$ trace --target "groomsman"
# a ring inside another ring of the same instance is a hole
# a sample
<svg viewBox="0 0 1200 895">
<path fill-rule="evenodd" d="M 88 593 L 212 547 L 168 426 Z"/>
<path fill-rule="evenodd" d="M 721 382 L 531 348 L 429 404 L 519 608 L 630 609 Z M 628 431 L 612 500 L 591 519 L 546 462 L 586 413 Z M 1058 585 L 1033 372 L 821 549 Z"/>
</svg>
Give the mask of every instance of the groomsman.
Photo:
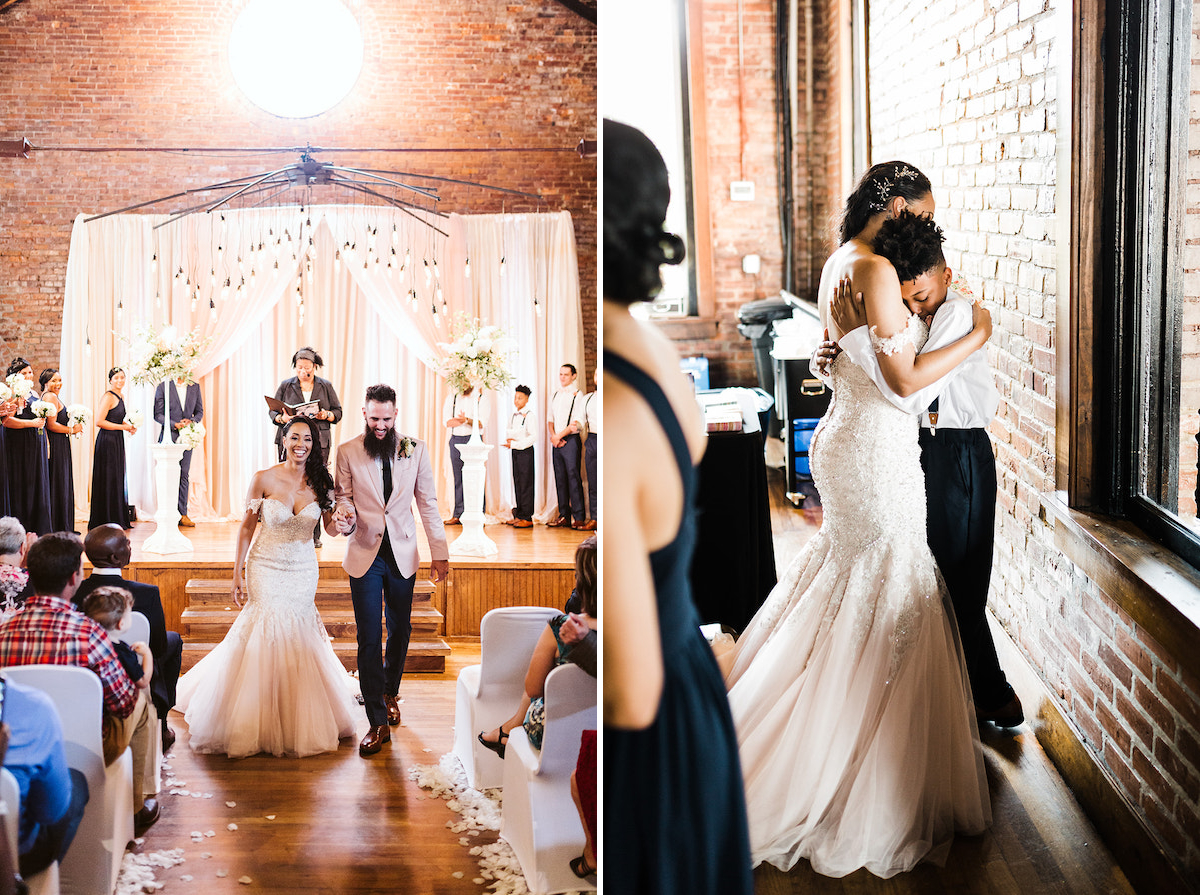
<svg viewBox="0 0 1200 895">
<path fill-rule="evenodd" d="M 978 719 L 1005 729 L 1023 723 L 1023 707 L 1000 666 L 985 613 L 992 567 L 997 482 L 994 457 L 986 429 L 998 409 L 999 398 L 984 348 L 977 351 L 951 373 L 906 399 L 899 398 L 886 385 L 870 342 L 862 304 L 853 300 L 848 308 L 838 307 L 833 313 L 841 326 L 841 310 L 850 312 L 840 346 L 874 380 L 885 397 L 898 408 L 920 415 L 921 464 L 926 478 L 928 541 L 953 603 Z M 942 251 L 943 233 L 933 220 L 905 212 L 883 224 L 874 248 L 894 265 L 901 282 L 901 295 L 908 309 L 929 325 L 929 337 L 921 351 L 935 350 L 957 341 L 972 330 L 972 300 L 964 285 L 955 283 Z M 826 359 L 832 356 L 825 343 L 817 352 Z"/>
<path fill-rule="evenodd" d="M 594 375 L 594 379 L 597 389 L 587 394 L 584 400 L 583 421 L 585 434 L 583 443 L 584 463 L 588 485 L 588 518 L 583 527 L 590 531 L 596 530 L 597 525 L 600 494 L 598 486 L 598 443 L 601 426 L 601 417 L 602 403 L 599 397 L 598 369 Z"/>
<path fill-rule="evenodd" d="M 171 440 L 176 442 L 179 430 L 193 422 L 199 423 L 203 419 L 204 409 L 199 385 L 182 376 L 169 383 L 170 429 Z M 189 474 L 193 450 L 185 451 L 180 461 L 180 476 L 178 500 L 178 510 L 181 517 L 179 525 L 183 527 L 194 527 L 194 522 L 187 516 L 188 506 Z M 155 391 L 153 417 L 160 425 L 164 425 L 165 407 L 166 400 L 164 387 L 165 383 L 159 383 Z"/>
<path fill-rule="evenodd" d="M 507 427 L 505 446 L 511 449 L 513 482 L 515 495 L 512 524 L 514 528 L 531 528 L 535 496 L 535 482 L 534 443 L 537 430 L 536 415 L 532 407 L 527 406 L 532 389 L 525 385 L 517 385 L 514 395 L 514 410 Z"/>
<path fill-rule="evenodd" d="M 463 471 L 464 463 L 459 448 L 469 440 L 472 434 L 473 418 L 469 415 L 472 403 L 473 386 L 468 385 L 460 394 L 451 394 L 445 400 L 442 414 L 445 427 L 450 431 L 450 437 L 448 442 L 454 486 L 454 504 L 452 515 L 444 524 L 449 525 L 461 525 L 460 519 L 465 509 L 465 500 L 463 488 Z M 479 427 L 484 428 L 481 421 Z"/>
<path fill-rule="evenodd" d="M 547 423 L 552 450 L 552 457 L 556 486 L 559 518 L 549 523 L 548 527 L 568 526 L 580 530 L 585 528 L 582 481 L 580 472 L 582 415 L 583 404 L 576 385 L 577 371 L 575 366 L 568 363 L 560 367 L 560 389 L 554 392 L 551 399 L 550 418 Z"/>
</svg>

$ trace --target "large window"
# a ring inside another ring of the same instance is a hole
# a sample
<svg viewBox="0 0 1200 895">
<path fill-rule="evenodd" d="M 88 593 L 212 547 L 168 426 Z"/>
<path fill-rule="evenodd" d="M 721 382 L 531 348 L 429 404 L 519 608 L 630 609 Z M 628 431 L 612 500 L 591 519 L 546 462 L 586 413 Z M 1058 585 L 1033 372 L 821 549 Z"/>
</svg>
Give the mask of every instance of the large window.
<svg viewBox="0 0 1200 895">
<path fill-rule="evenodd" d="M 1200 106 L 1199 53 L 1194 61 L 1193 4 L 1158 0 L 1109 0 L 1107 11 L 1104 129 L 1107 157 L 1101 242 L 1103 298 L 1097 318 L 1097 396 L 1111 386 L 1112 399 L 1096 401 L 1097 501 L 1106 511 L 1129 518 L 1195 565 L 1200 567 L 1200 526 L 1197 522 L 1197 435 L 1200 431 L 1200 125 L 1190 124 L 1191 109 Z"/>
</svg>

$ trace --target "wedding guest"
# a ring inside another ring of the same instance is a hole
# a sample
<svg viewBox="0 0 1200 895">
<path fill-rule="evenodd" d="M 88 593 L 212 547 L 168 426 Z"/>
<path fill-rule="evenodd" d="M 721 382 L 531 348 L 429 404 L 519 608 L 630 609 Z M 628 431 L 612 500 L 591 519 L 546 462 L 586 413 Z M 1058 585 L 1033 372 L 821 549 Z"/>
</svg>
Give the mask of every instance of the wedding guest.
<svg viewBox="0 0 1200 895">
<path fill-rule="evenodd" d="M 18 862 L 21 876 L 32 877 L 64 857 L 74 838 L 89 798 L 87 779 L 82 772 L 68 766 L 60 718 L 53 701 L 39 689 L 8 681 L 3 684 L 5 709 L 4 737 L 8 750 L 0 756 L 0 762 L 16 779 L 20 793 L 20 810 L 18 818 Z"/>
<path fill-rule="evenodd" d="M 602 404 L 599 391 L 599 374 L 597 370 L 594 377 L 596 390 L 587 394 L 584 400 L 583 419 L 584 432 L 583 453 L 587 479 L 588 499 L 588 519 L 582 528 L 591 531 L 596 531 L 600 498 L 598 483 L 598 444 L 601 426 Z"/>
<path fill-rule="evenodd" d="M 18 519 L 7 517 L 0 517 L 0 620 L 21 606 L 27 598 L 34 594 L 27 570 L 23 566 L 25 556 L 30 540 Z"/>
<path fill-rule="evenodd" d="M 576 385 L 577 371 L 575 366 L 569 363 L 561 365 L 559 373 L 560 388 L 552 394 L 550 416 L 547 426 L 552 447 L 552 460 L 556 484 L 559 518 L 549 523 L 548 527 L 568 526 L 582 531 L 586 527 L 580 466 L 582 415 L 582 402 Z"/>
<path fill-rule="evenodd" d="M 78 423 L 72 425 L 69 420 L 66 407 L 60 397 L 63 382 L 60 372 L 54 368 L 47 368 L 39 375 L 39 383 L 42 389 L 42 400 L 55 405 L 56 413 L 46 419 L 47 436 L 49 447 L 49 471 L 52 531 L 74 531 L 75 515 L 72 452 L 70 436 L 82 431 L 83 425 Z"/>
<path fill-rule="evenodd" d="M 558 615 L 548 622 L 533 650 L 524 684 L 524 694 L 514 714 L 496 729 L 479 733 L 478 741 L 503 759 L 510 731 L 523 725 L 530 742 L 536 748 L 541 749 L 545 713 L 544 692 L 546 680 L 553 669 L 568 662 L 577 664 L 592 676 L 596 675 L 596 647 L 599 629 L 596 604 L 597 584 L 597 540 L 593 534 L 579 543 L 575 553 L 576 591 L 581 600 L 581 613 Z"/>
<path fill-rule="evenodd" d="M 511 456 L 514 493 L 513 519 L 511 523 L 514 528 L 531 528 L 535 497 L 535 468 L 534 445 L 537 431 L 536 414 L 533 408 L 527 405 L 532 390 L 524 384 L 516 386 L 514 394 L 514 411 L 509 420 L 504 446 L 511 450 Z"/>
<path fill-rule="evenodd" d="M 170 385 L 170 433 L 172 441 L 177 441 L 180 430 L 193 423 L 199 423 L 203 419 L 204 410 L 200 387 L 196 382 L 190 382 L 186 376 L 179 376 Z M 188 516 L 189 475 L 193 452 L 190 448 L 184 452 L 180 460 L 180 482 L 178 496 L 178 509 L 181 527 L 194 527 L 194 523 Z M 159 383 L 155 391 L 153 415 L 159 426 L 163 426 L 166 406 L 164 383 Z"/>
<path fill-rule="evenodd" d="M 621 474 L 606 477 L 605 578 L 604 707 L 606 853 L 605 889 L 614 892 L 665 895 L 749 895 L 753 889 L 746 808 L 736 735 L 722 678 L 712 651 L 700 631 L 688 576 L 695 539 L 696 468 L 705 448 L 704 426 L 690 382 L 679 369 L 678 351 L 653 326 L 639 322 L 630 312 L 630 305 L 649 300 L 661 289 L 660 265 L 683 261 L 683 241 L 662 229 L 670 196 L 666 166 L 653 144 L 634 127 L 604 121 L 603 293 L 604 393 L 606 419 L 620 435 L 607 442 L 605 464 Z"/>
<path fill-rule="evenodd" d="M 95 621 L 108 633 L 118 659 L 132 682 L 140 690 L 145 690 L 149 687 L 153 669 L 153 658 L 147 643 L 140 641 L 130 644 L 120 639 L 120 633 L 129 630 L 132 623 L 133 597 L 129 591 L 120 587 L 106 586 L 95 589 L 82 600 L 82 613 Z"/>
<path fill-rule="evenodd" d="M 26 562 L 36 595 L 27 600 L 24 607 L 0 625 L 0 667 L 34 664 L 75 665 L 93 670 L 102 684 L 104 713 L 102 736 L 106 764 L 111 764 L 128 746 L 132 749 L 134 822 L 137 836 L 159 819 L 158 772 L 151 733 L 149 702 L 124 672 L 104 629 L 74 609 L 71 600 L 83 579 L 82 564 L 83 543 L 75 533 L 59 532 L 40 537 L 28 550 Z"/>
<path fill-rule="evenodd" d="M 450 435 L 448 442 L 454 483 L 454 505 L 452 515 L 444 524 L 449 525 L 458 525 L 465 506 L 462 475 L 464 462 L 458 448 L 470 439 L 473 429 L 473 399 L 474 387 L 468 384 L 461 393 L 453 393 L 444 400 L 442 417 Z M 483 430 L 483 423 L 479 422 L 479 429 Z"/>
<path fill-rule="evenodd" d="M 9 494 L 9 513 L 21 521 L 26 530 L 44 534 L 52 530 L 48 455 L 45 431 L 46 419 L 34 415 L 32 406 L 39 398 L 38 393 L 30 388 L 27 397 L 19 400 L 20 410 L 3 421 L 6 431 L 6 453 Z M 13 359 L 7 370 L 7 377 L 20 377 L 31 385 L 34 380 L 33 369 L 23 357 Z"/>
<path fill-rule="evenodd" d="M 103 395 L 97 409 L 95 418 L 98 429 L 94 451 L 88 530 L 111 522 L 125 529 L 131 528 L 133 519 L 127 496 L 125 439 L 124 433 L 136 434 L 137 428 L 128 418 L 122 391 L 126 382 L 126 373 L 121 367 L 114 367 L 108 371 L 108 388 Z"/>
<path fill-rule="evenodd" d="M 331 382 L 317 375 L 316 371 L 324 366 L 323 358 L 312 347 L 306 346 L 297 350 L 292 357 L 292 366 L 296 374 L 280 383 L 275 395 L 276 399 L 291 408 L 315 402 L 318 406 L 316 410 L 306 413 L 314 422 L 327 469 L 331 453 L 331 425 L 339 423 L 343 415 L 339 398 Z M 269 411 L 270 418 L 277 428 L 275 442 L 280 462 L 286 460 L 283 439 L 284 428 L 297 414 L 288 409 L 281 412 Z M 319 521 L 314 528 L 314 543 L 316 547 L 321 547 L 321 526 Z"/>
</svg>

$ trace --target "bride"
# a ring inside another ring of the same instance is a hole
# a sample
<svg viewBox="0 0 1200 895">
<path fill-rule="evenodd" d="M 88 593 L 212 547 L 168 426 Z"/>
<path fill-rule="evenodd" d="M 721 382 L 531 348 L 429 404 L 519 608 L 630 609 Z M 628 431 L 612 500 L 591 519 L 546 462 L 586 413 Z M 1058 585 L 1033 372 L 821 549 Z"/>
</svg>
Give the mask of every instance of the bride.
<svg viewBox="0 0 1200 895">
<path fill-rule="evenodd" d="M 333 481 L 324 464 L 313 423 L 300 415 L 283 427 L 284 462 L 256 473 L 250 486 L 246 513 L 239 531 L 231 597 L 242 610 L 222 642 L 179 680 L 177 706 L 188 722 L 193 751 L 225 754 L 234 759 L 265 751 L 274 755 L 305 756 L 338 749 L 338 739 L 355 736 L 354 699 L 355 684 L 333 651 L 314 601 L 319 572 L 311 533 L 319 518 L 333 519 Z M 262 529 L 250 545 L 261 518 Z M 243 567 L 248 574 L 243 588 Z"/>
<path fill-rule="evenodd" d="M 824 506 L 823 525 L 797 557 L 740 638 L 726 682 L 738 736 L 748 807 L 753 864 L 767 862 L 785 871 L 806 857 L 818 873 L 839 878 L 863 867 L 884 879 L 908 870 L 922 859 L 943 862 L 954 832 L 981 833 L 990 823 L 990 806 L 971 697 L 951 605 L 926 541 L 925 485 L 919 459 L 917 418 L 893 407 L 866 374 L 842 352 L 831 365 L 834 398 L 811 445 L 812 472 Z M 863 294 L 871 338 L 886 382 L 902 396 L 945 375 L 986 342 L 991 330 L 990 315 L 977 305 L 974 330 L 957 343 L 929 354 L 917 354 L 928 334 L 923 323 L 904 308 L 895 269 L 871 248 L 882 222 L 903 210 L 932 215 L 934 205 L 929 179 L 909 165 L 891 161 L 870 168 L 847 201 L 838 248 L 824 265 L 819 292 L 822 320 L 838 339 L 837 315 L 830 321 L 830 298 L 850 287 Z"/>
</svg>

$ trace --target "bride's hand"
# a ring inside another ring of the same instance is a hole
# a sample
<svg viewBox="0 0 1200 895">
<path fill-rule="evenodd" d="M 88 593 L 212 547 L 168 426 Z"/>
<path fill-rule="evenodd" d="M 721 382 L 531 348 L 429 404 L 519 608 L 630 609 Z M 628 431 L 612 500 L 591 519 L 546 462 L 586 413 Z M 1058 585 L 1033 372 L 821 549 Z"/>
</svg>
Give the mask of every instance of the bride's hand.
<svg viewBox="0 0 1200 895">
<path fill-rule="evenodd" d="M 830 307 L 830 313 L 835 325 L 842 334 L 848 333 L 867 323 L 866 313 L 862 293 L 853 293 L 850 277 L 843 277 L 835 288 Z"/>
<path fill-rule="evenodd" d="M 242 600 L 244 593 L 243 581 L 241 575 L 241 570 L 236 570 L 231 589 L 231 595 L 236 606 L 241 608 L 243 604 Z"/>
<path fill-rule="evenodd" d="M 977 299 L 973 305 L 973 329 L 979 329 L 983 330 L 984 340 L 989 339 L 992 333 L 992 321 L 990 313 L 983 305 L 982 301 Z"/>
</svg>

